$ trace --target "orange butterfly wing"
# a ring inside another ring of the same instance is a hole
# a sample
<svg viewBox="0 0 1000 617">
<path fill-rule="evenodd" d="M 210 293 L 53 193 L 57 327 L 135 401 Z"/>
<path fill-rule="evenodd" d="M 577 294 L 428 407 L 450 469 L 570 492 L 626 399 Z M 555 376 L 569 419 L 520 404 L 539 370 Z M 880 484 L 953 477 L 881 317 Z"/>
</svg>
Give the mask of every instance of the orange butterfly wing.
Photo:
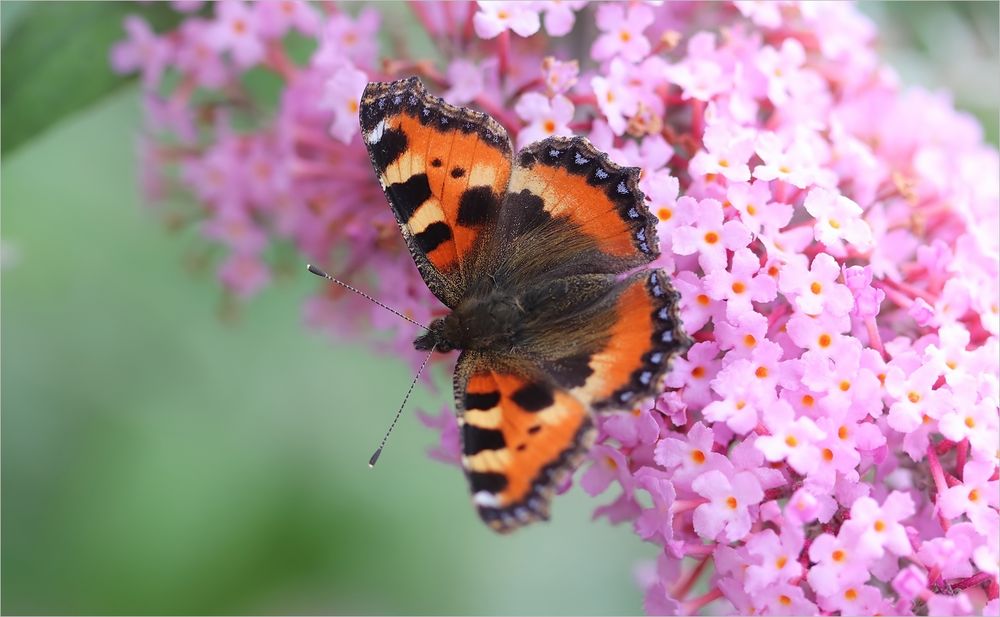
<svg viewBox="0 0 1000 617">
<path fill-rule="evenodd" d="M 511 172 L 511 146 L 507 131 L 489 116 L 464 108 L 455 107 L 428 93 L 417 77 L 389 83 L 370 83 L 363 94 L 360 107 L 362 132 L 371 160 L 407 243 L 428 286 L 447 306 L 454 307 L 462 297 L 468 277 L 466 260 L 479 236 L 495 221 Z"/>
</svg>

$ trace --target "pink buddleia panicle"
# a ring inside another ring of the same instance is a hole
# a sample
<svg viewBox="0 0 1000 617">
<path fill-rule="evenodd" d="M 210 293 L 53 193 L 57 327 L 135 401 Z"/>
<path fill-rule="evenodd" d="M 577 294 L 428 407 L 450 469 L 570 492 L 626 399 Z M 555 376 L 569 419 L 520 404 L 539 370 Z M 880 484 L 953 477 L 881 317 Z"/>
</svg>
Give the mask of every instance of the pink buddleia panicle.
<svg viewBox="0 0 1000 617">
<path fill-rule="evenodd" d="M 947 94 L 906 88 L 876 54 L 878 29 L 852 4 L 742 1 L 731 3 L 412 2 L 412 21 L 437 48 L 433 57 L 412 57 L 406 35 L 383 47 L 384 4 L 226 1 L 214 4 L 174 2 L 181 19 L 175 29 L 158 33 L 136 16 L 125 19 L 122 41 L 109 50 L 113 70 L 141 76 L 146 123 L 140 143 L 141 183 L 170 225 L 194 227 L 197 259 L 209 259 L 229 299 L 247 301 L 304 262 L 315 263 L 424 325 L 444 313 L 411 261 L 358 134 L 359 97 L 366 83 L 419 75 L 438 95 L 492 114 L 521 146 L 550 135 L 585 135 L 618 164 L 638 166 L 662 253 L 653 265 L 667 269 L 680 296 L 679 315 L 695 344 L 674 362 L 657 396 L 622 412 L 598 415 L 598 439 L 577 479 L 586 493 L 603 500 L 593 515 L 662 548 L 655 563 L 642 565 L 643 606 L 651 614 L 996 614 L 1000 612 L 1000 480 L 997 444 L 1000 440 L 1000 158 L 971 117 L 956 110 Z M 307 326 L 339 339 L 377 330 L 376 350 L 418 367 L 424 356 L 412 348 L 415 327 L 369 302 L 319 281 L 302 310 Z M 460 431 L 451 408 L 419 418 L 440 437 L 429 456 L 456 466 L 461 460 Z M 269 73 L 275 86 L 267 95 L 248 87 L 248 73 Z M 197 206 L 166 211 L 174 193 L 185 193 Z"/>
</svg>

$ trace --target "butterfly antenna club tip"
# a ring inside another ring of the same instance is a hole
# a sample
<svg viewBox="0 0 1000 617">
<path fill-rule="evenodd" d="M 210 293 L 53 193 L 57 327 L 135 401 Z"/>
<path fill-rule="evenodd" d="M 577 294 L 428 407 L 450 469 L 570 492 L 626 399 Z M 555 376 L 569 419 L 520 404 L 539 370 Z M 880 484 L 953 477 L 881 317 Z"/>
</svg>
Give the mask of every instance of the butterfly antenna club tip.
<svg viewBox="0 0 1000 617">
<path fill-rule="evenodd" d="M 373 468 L 377 462 L 382 452 L 382 447 L 378 447 L 373 454 L 368 462 L 369 468 Z"/>
<path fill-rule="evenodd" d="M 322 270 L 311 264 L 307 264 L 307 270 L 315 275 L 325 278 L 329 279 L 331 278 L 327 273 Z"/>
</svg>

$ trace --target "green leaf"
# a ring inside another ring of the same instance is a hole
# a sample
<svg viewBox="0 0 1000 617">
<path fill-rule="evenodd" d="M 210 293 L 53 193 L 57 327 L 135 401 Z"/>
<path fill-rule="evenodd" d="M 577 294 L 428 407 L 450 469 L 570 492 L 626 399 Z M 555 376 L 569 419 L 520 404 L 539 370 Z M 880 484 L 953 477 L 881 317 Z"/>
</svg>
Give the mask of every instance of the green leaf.
<svg viewBox="0 0 1000 617">
<path fill-rule="evenodd" d="M 3 2 L 3 11 L 5 20 L 0 58 L 0 72 L 3 76 L 3 87 L 0 93 L 2 116 L 0 123 L 0 152 L 5 155 L 65 117 L 90 105 L 136 78 L 113 74 L 109 63 L 109 52 L 114 43 L 125 38 L 122 22 L 127 14 L 143 16 L 155 31 L 162 32 L 175 26 L 182 18 L 165 3 L 142 5 L 120 2 Z M 15 18 L 6 23 L 7 16 Z"/>
</svg>

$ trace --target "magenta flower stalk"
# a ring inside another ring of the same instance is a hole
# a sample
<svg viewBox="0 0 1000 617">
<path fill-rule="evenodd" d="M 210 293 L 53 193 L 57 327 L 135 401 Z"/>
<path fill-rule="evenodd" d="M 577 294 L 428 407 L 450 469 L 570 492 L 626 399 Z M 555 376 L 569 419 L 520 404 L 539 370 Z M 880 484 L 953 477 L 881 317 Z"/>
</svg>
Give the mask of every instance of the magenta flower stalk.
<svg viewBox="0 0 1000 617">
<path fill-rule="evenodd" d="M 358 135 L 358 100 L 366 82 L 418 75 L 453 103 L 474 106 L 497 117 L 520 146 L 553 135 L 583 134 L 619 164 L 642 167 L 641 186 L 658 221 L 661 259 L 681 294 L 681 318 L 696 344 L 672 368 L 657 399 L 599 418 L 600 436 L 579 482 L 590 495 L 612 495 L 595 513 L 661 547 L 653 576 L 641 582 L 649 614 L 1000 614 L 1000 449 L 1000 159 L 974 120 L 954 108 L 947 94 L 906 87 L 875 53 L 876 27 L 850 4 L 797 2 L 668 3 L 500 2 L 414 2 L 408 7 L 437 49 L 436 60 L 413 57 L 405 37 L 377 46 L 381 6 L 224 1 L 185 17 L 173 32 L 154 32 L 137 17 L 125 22 L 126 37 L 110 54 L 115 70 L 141 74 L 147 117 L 142 141 L 143 183 L 152 200 L 169 191 L 190 194 L 196 206 L 172 218 L 198 227 L 206 247 L 222 247 L 218 279 L 229 294 L 248 300 L 272 281 L 280 246 L 358 285 L 418 322 L 429 323 L 440 311 L 405 250 Z M 322 287 L 303 307 L 308 325 L 344 337 L 364 322 L 388 333 L 381 350 L 420 363 L 407 324 L 333 287 Z M 455 419 L 448 413 L 422 417 L 442 438 L 432 457 L 455 463 L 461 451 Z M 262 71 L 280 83 L 272 102 L 247 85 Z M 304 38 L 315 44 L 303 55 L 294 43 Z"/>
</svg>

